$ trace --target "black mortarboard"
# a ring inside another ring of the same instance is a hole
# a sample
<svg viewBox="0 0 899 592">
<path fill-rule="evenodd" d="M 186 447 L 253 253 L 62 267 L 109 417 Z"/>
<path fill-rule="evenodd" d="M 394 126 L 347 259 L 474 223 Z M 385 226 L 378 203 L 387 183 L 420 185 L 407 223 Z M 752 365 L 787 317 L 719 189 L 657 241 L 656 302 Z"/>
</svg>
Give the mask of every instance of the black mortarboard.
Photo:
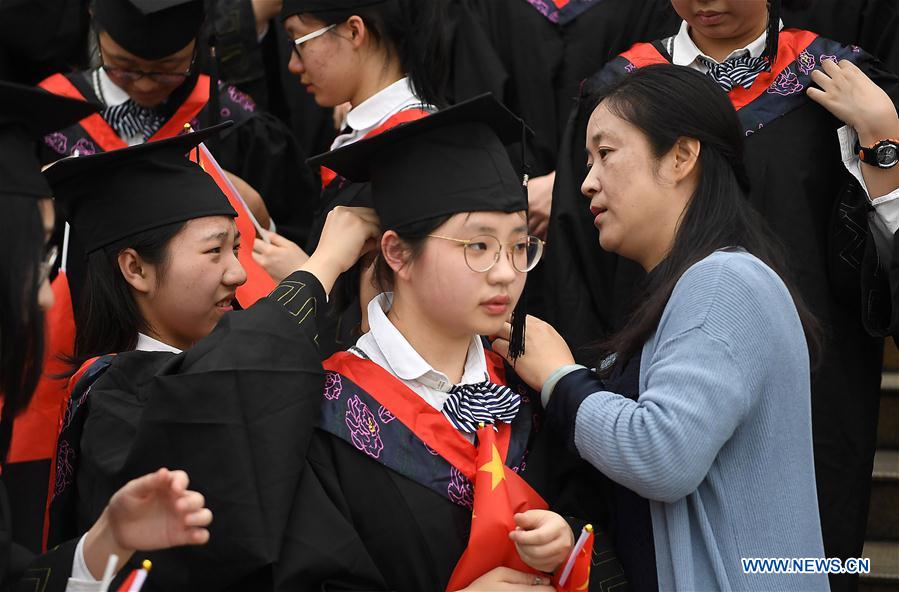
<svg viewBox="0 0 899 592">
<path fill-rule="evenodd" d="M 100 29 L 108 33 L 115 42 L 134 55 L 147 60 L 158 60 L 173 54 L 187 46 L 191 40 L 197 38 L 205 15 L 204 11 L 203 0 L 94 0 L 94 18 Z"/>
<path fill-rule="evenodd" d="M 99 105 L 80 100 L 61 97 L 38 88 L 0 81 L 0 194 L 46 198 L 51 196 L 50 188 L 40 171 L 41 167 L 36 155 L 36 141 L 49 132 L 65 128 L 98 111 Z"/>
<path fill-rule="evenodd" d="M 504 144 L 518 143 L 529 130 L 522 121 L 487 93 L 418 120 L 399 125 L 369 139 L 359 141 L 310 159 L 309 164 L 314 167 L 322 165 L 355 182 L 371 181 L 372 199 L 384 230 L 401 228 L 407 224 L 461 212 L 480 211 L 498 211 L 513 212 L 527 210 L 527 199 L 522 187 L 522 179 L 515 171 Z"/>
<path fill-rule="evenodd" d="M 206 216 L 224 215 L 233 217 L 237 214 L 213 179 L 194 162 L 185 157 L 186 153 L 207 138 L 230 126 L 232 122 L 225 123 L 193 133 L 113 151 L 59 161 L 44 171 L 56 199 L 63 207 L 66 218 L 81 241 L 87 254 L 125 238 L 147 230 Z"/>
<path fill-rule="evenodd" d="M 354 10 L 383 3 L 387 0 L 284 0 L 281 12 L 281 19 L 283 20 L 291 16 L 299 14 L 312 14 L 331 11 Z"/>
<path fill-rule="evenodd" d="M 488 93 L 417 120 L 397 126 L 369 139 L 358 141 L 309 160 L 311 167 L 322 165 L 353 181 L 371 183 L 372 200 L 383 230 L 402 229 L 405 225 L 462 212 L 485 211 L 518 212 L 528 208 L 526 187 L 522 187 L 524 178 L 516 173 L 505 145 L 523 142 L 531 132 L 523 122 Z M 526 297 L 523 293 L 513 313 L 509 353 L 514 359 L 524 352 L 524 322 L 526 314 Z"/>
</svg>

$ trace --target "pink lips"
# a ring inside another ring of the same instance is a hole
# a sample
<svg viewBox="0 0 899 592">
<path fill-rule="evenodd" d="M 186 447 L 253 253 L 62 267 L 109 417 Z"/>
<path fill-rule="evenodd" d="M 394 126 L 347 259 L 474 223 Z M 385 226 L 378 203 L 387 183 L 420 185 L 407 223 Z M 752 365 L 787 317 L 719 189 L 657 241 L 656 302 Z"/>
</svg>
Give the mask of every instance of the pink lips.
<svg viewBox="0 0 899 592">
<path fill-rule="evenodd" d="M 511 303 L 511 298 L 508 296 L 498 296 L 481 303 L 481 306 L 485 308 L 489 315 L 501 315 L 506 314 Z"/>
<path fill-rule="evenodd" d="M 719 24 L 723 19 L 725 15 L 721 13 L 709 11 L 701 11 L 696 14 L 699 21 L 699 23 L 705 26 L 713 26 Z"/>
</svg>

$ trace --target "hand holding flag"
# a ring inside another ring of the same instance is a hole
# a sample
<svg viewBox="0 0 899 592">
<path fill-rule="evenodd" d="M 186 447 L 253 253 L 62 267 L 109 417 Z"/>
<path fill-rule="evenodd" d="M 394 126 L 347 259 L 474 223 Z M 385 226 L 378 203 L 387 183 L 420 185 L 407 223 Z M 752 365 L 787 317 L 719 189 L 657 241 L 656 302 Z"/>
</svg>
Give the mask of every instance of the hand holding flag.
<svg viewBox="0 0 899 592">
<path fill-rule="evenodd" d="M 534 509 L 514 515 L 516 529 L 509 534 L 509 538 L 513 541 L 520 557 L 530 567 L 543 572 L 552 572 L 563 566 L 575 542 L 571 528 L 562 516 L 554 512 Z"/>
</svg>

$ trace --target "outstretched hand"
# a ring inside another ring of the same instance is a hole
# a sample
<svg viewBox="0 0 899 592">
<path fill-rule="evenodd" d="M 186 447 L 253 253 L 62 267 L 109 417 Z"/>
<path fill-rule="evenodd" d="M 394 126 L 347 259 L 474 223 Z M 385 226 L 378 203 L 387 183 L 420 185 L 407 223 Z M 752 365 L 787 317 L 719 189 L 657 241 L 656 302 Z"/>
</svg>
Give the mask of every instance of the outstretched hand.
<svg viewBox="0 0 899 592">
<path fill-rule="evenodd" d="M 185 545 L 204 545 L 209 539 L 209 533 L 206 527 L 212 522 L 212 512 L 205 507 L 205 500 L 199 492 L 187 490 L 189 479 L 184 471 L 172 471 L 162 468 L 157 471 L 129 482 L 114 494 L 100 517 L 87 533 L 84 543 L 84 558 L 89 571 L 98 580 L 102 575 L 108 558 L 112 553 L 119 556 L 121 567 L 136 550 L 149 551 Z"/>
<path fill-rule="evenodd" d="M 544 383 L 555 370 L 563 366 L 576 363 L 565 341 L 551 325 L 529 314 L 526 319 L 525 334 L 525 353 L 514 361 L 508 356 L 511 325 L 507 322 L 497 335 L 492 349 L 512 364 L 517 375 L 535 390 L 540 391 Z"/>
</svg>

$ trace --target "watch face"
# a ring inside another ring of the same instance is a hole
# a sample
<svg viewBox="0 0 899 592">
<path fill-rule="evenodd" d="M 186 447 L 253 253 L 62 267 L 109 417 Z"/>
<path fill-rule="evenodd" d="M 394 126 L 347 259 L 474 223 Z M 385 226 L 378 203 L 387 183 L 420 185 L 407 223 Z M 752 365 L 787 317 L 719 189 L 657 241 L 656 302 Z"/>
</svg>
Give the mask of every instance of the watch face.
<svg viewBox="0 0 899 592">
<path fill-rule="evenodd" d="M 892 144 L 888 144 L 878 148 L 876 152 L 876 156 L 878 164 L 881 167 L 888 168 L 896 165 L 899 160 L 899 147 Z"/>
</svg>

